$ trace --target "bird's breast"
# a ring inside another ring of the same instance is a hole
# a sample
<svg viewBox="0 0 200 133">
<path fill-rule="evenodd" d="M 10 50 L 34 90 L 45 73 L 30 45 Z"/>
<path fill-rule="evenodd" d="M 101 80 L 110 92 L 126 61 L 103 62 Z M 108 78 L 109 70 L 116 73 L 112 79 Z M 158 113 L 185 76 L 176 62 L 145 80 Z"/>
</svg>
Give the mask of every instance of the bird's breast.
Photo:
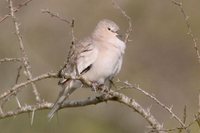
<svg viewBox="0 0 200 133">
<path fill-rule="evenodd" d="M 86 76 L 86 78 L 92 81 L 96 81 L 101 83 L 102 84 L 104 83 L 105 79 L 106 79 L 111 76 L 115 75 L 116 71 L 117 68 L 122 66 L 119 66 L 120 62 L 121 59 L 122 61 L 122 53 L 118 48 L 114 47 L 107 47 L 100 49 L 99 48 L 98 56 L 96 60 L 93 64 L 90 70 L 83 76 Z"/>
</svg>

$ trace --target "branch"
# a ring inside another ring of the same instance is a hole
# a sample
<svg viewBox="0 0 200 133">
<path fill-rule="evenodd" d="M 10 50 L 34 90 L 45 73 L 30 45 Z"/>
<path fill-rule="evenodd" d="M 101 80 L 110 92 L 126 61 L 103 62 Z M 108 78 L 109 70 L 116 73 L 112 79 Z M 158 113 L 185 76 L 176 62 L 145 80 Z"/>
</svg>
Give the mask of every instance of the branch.
<svg viewBox="0 0 200 133">
<path fill-rule="evenodd" d="M 34 105 L 26 105 L 22 107 L 17 109 L 14 111 L 9 111 L 5 113 L 0 114 L 0 119 L 1 119 L 14 116 L 24 113 L 32 112 L 37 110 L 50 109 L 53 104 L 51 103 L 49 103 L 45 102 L 47 103 L 42 103 Z"/>
<path fill-rule="evenodd" d="M 144 118 L 145 118 L 150 125 L 151 125 L 152 129 L 153 129 L 157 132 L 161 133 L 162 131 L 159 130 L 163 129 L 163 125 L 160 124 L 148 110 L 146 110 L 132 98 L 130 98 L 121 93 L 110 90 L 109 94 L 117 99 L 114 100 L 118 102 L 119 102 L 125 105 L 126 105 L 131 108 L 138 113 Z"/>
<path fill-rule="evenodd" d="M 14 111 L 9 111 L 6 113 L 0 114 L 0 119 L 3 119 L 8 117 L 12 117 L 20 114 L 25 113 L 41 110 L 47 109 L 51 109 L 53 105 L 53 103 L 45 102 L 40 103 L 35 105 L 26 105 L 22 107 L 17 109 Z M 110 99 L 112 98 L 108 97 L 104 96 L 106 95 L 103 95 L 94 97 L 89 97 L 86 99 L 80 100 L 66 101 L 62 106 L 62 108 L 77 107 L 82 107 L 90 105 L 96 105 L 96 104 L 104 102 L 109 100 Z"/>
<path fill-rule="evenodd" d="M 22 69 L 22 66 L 20 65 L 17 70 L 17 74 L 15 82 L 16 85 L 18 82 L 20 77 L 20 73 Z"/>
<path fill-rule="evenodd" d="M 72 41 L 70 47 L 69 51 L 70 51 L 68 56 L 67 59 L 67 63 L 71 55 L 71 52 L 74 51 L 75 45 L 75 37 L 74 32 L 75 20 L 74 19 L 70 20 L 59 15 L 59 13 L 54 13 L 50 11 L 47 9 L 42 9 L 41 12 L 44 13 L 45 13 L 51 16 L 52 17 L 56 18 L 61 21 L 66 22 L 64 23 L 70 24 L 71 30 Z"/>
<path fill-rule="evenodd" d="M 72 25 L 72 21 L 68 20 L 67 18 L 61 17 L 58 13 L 54 13 L 50 11 L 47 9 L 42 9 L 41 12 L 44 13 L 45 13 L 51 16 L 52 17 L 54 17 L 62 21 Z"/>
<path fill-rule="evenodd" d="M 183 7 L 183 3 L 182 2 L 178 2 L 174 0 L 171 0 L 171 2 L 175 5 L 179 7 L 177 8 L 179 8 L 182 15 L 186 24 L 188 32 L 187 34 L 189 35 L 193 42 L 194 48 L 196 53 L 196 57 L 197 57 L 199 64 L 200 62 L 200 54 L 199 49 L 197 44 L 197 40 L 194 35 L 192 30 L 191 25 L 189 21 L 189 17 L 185 11 Z"/>
<path fill-rule="evenodd" d="M 148 123 L 152 126 L 152 130 L 153 128 L 156 132 L 160 133 L 164 133 L 164 131 L 160 131 L 163 129 L 163 126 L 155 119 L 153 115 L 151 115 L 150 111 L 143 109 L 143 107 L 139 104 L 132 98 L 130 98 L 123 94 L 112 90 L 110 89 L 111 90 L 104 88 L 106 87 L 98 87 L 97 90 L 104 93 L 106 95 L 108 95 L 108 97 L 112 97 L 112 100 L 119 102 L 131 108 L 138 113 L 144 118 L 146 119 Z M 84 78 L 80 76 L 75 78 L 77 80 L 79 80 L 85 85 L 92 88 L 93 86 L 91 82 L 86 80 L 85 78 L 84 80 Z"/>
<path fill-rule="evenodd" d="M 129 37 L 132 31 L 133 30 L 132 25 L 131 17 L 127 15 L 125 11 L 120 7 L 116 1 L 117 0 L 112 0 L 113 6 L 119 10 L 123 16 L 127 19 L 128 23 L 128 25 L 129 25 L 127 30 L 126 30 L 124 42 L 127 43 L 129 41 Z"/>
<path fill-rule="evenodd" d="M 14 7 L 14 12 L 18 12 L 21 8 L 25 6 L 30 2 L 33 0 L 28 0 L 20 4 L 15 8 Z M 11 16 L 10 12 L 9 14 L 3 15 L 5 16 L 0 19 L 0 23 L 7 19 L 7 18 Z"/>
<path fill-rule="evenodd" d="M 32 78 L 32 74 L 30 70 L 31 67 L 28 61 L 28 58 L 26 53 L 25 50 L 22 37 L 20 33 L 19 24 L 17 21 L 17 19 L 14 12 L 15 12 L 14 7 L 13 9 L 13 4 L 12 0 L 8 0 L 10 10 L 10 14 L 12 18 L 15 28 L 16 35 L 18 39 L 21 53 L 22 55 L 22 60 L 25 70 L 27 78 L 31 80 Z M 33 83 L 31 83 L 33 90 L 34 95 L 35 93 L 36 100 L 37 102 L 41 102 L 40 94 L 39 93 L 37 89 L 35 84 Z"/>
<path fill-rule="evenodd" d="M 65 102 L 62 106 L 62 108 L 71 107 L 76 107 L 85 106 L 102 102 L 109 101 L 107 100 L 115 101 L 119 102 L 131 108 L 138 113 L 144 118 L 145 118 L 152 127 L 155 130 L 159 132 L 157 133 L 163 133 L 163 131 L 158 131 L 162 129 L 163 129 L 162 125 L 159 123 L 149 111 L 144 109 L 132 98 L 130 98 L 121 93 L 106 89 L 104 87 L 100 87 L 99 86 L 98 91 L 105 93 L 104 94 L 98 97 L 90 98 L 84 100 L 78 101 L 69 101 Z M 27 105 L 18 109 L 14 111 L 10 111 L 6 113 L 2 113 L 0 116 L 2 118 L 8 117 L 27 112 L 30 112 L 43 109 L 49 109 L 53 106 L 52 105 L 51 103 L 43 102 L 44 103 L 39 103 L 35 105 L 31 105 L 29 106 Z M 57 74 L 55 73 L 46 73 L 48 74 L 44 74 L 32 79 L 22 83 L 16 85 L 9 90 L 5 92 L 0 96 L 0 100 L 1 100 L 6 97 L 14 94 L 22 89 L 22 87 L 37 81 L 48 78 L 57 78 Z M 89 81 L 88 81 L 82 77 L 77 77 L 74 79 L 79 80 L 85 85 L 89 87 L 91 87 L 93 86 L 91 82 Z"/>
<path fill-rule="evenodd" d="M 173 118 L 179 122 L 181 124 L 182 128 L 186 129 L 187 127 L 183 121 L 172 111 L 172 107 L 168 107 L 160 101 L 154 96 L 150 94 L 143 89 L 142 90 L 139 86 L 130 84 L 128 81 L 124 82 L 118 81 L 124 84 L 129 88 L 133 88 L 141 92 L 154 101 L 168 112 L 169 112 L 172 117 Z"/>
<path fill-rule="evenodd" d="M 4 59 L 0 59 L 0 64 L 7 62 L 21 62 L 23 60 L 20 58 L 2 58 Z"/>
<path fill-rule="evenodd" d="M 45 73 L 47 74 L 43 74 L 37 77 L 31 79 L 25 82 L 20 83 L 15 85 L 10 89 L 7 89 L 7 91 L 0 95 L 0 100 L 1 100 L 7 97 L 8 96 L 12 95 L 21 90 L 22 88 L 23 87 L 29 84 L 31 84 L 37 81 L 38 81 L 49 78 L 57 78 L 57 73 Z"/>
</svg>

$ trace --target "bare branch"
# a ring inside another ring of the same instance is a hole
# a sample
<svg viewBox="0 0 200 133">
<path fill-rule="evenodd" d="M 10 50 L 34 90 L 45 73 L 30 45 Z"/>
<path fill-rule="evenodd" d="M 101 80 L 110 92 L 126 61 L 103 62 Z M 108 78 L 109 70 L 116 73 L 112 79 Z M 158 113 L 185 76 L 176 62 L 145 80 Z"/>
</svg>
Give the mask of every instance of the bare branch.
<svg viewBox="0 0 200 133">
<path fill-rule="evenodd" d="M 33 125 L 34 118 L 35 114 L 35 110 L 33 110 L 31 116 L 31 125 Z"/>
<path fill-rule="evenodd" d="M 62 108 L 70 107 L 87 106 L 85 105 L 95 104 L 109 100 L 116 101 L 122 103 L 127 106 L 131 108 L 145 118 L 152 127 L 154 129 L 160 133 L 162 133 L 163 132 L 158 130 L 161 130 L 163 128 L 161 124 L 159 124 L 159 123 L 149 111 L 147 111 L 140 106 L 134 99 L 128 97 L 123 94 L 114 91 L 99 87 L 98 90 L 99 91 L 104 93 L 105 94 L 101 96 L 97 98 L 98 97 L 93 98 L 89 98 L 85 100 L 81 101 L 71 101 L 65 102 L 62 106 Z M 1 115 L 0 117 L 3 118 L 27 112 L 30 112 L 43 109 L 47 109 L 51 108 L 52 104 L 48 103 L 44 102 L 46 103 L 37 104 L 35 105 L 22 107 L 18 109 L 15 111 L 10 111 Z M 16 85 L 12 88 L 4 93 L 0 96 L 0 100 L 4 98 L 9 95 L 13 95 L 11 94 L 13 93 L 21 90 L 19 89 L 26 85 L 46 78 L 57 78 L 57 74 L 53 73 L 46 73 L 48 74 L 44 74 L 32 79 L 22 83 Z M 77 77 L 74 79 L 78 80 L 82 81 L 81 82 L 89 87 L 92 87 L 92 83 L 89 81 L 88 81 L 82 77 Z"/>
<path fill-rule="evenodd" d="M 7 113 L 1 114 L 0 115 L 0 119 L 6 118 L 7 117 L 11 117 L 24 113 L 33 112 L 34 110 L 34 112 L 38 110 L 51 109 L 51 108 L 53 105 L 53 103 L 45 102 L 40 103 L 35 105 L 27 105 L 15 110 L 16 111 L 8 111 Z M 101 95 L 101 96 L 92 97 L 88 97 L 87 99 L 80 100 L 66 101 L 62 106 L 62 108 L 73 107 L 81 107 L 91 105 L 93 105 L 103 102 L 107 101 L 111 98 L 109 97 L 105 97 L 105 95 Z"/>
<path fill-rule="evenodd" d="M 4 59 L 0 59 L 0 65 L 1 63 L 10 62 L 19 62 L 23 60 L 20 58 L 2 58 Z"/>
<path fill-rule="evenodd" d="M 20 50 L 22 55 L 22 59 L 26 74 L 27 78 L 31 80 L 32 78 L 32 74 L 30 70 L 31 67 L 28 61 L 28 58 L 26 53 L 25 50 L 22 37 L 20 33 L 19 24 L 17 21 L 17 19 L 14 12 L 15 12 L 14 7 L 13 9 L 13 4 L 12 0 L 8 0 L 10 10 L 11 14 L 10 12 L 13 21 L 17 37 L 19 42 Z M 37 102 L 41 102 L 40 94 L 39 93 L 37 89 L 35 84 L 33 82 L 31 83 L 33 90 L 34 95 L 35 93 L 36 100 Z"/>
<path fill-rule="evenodd" d="M 21 8 L 25 6 L 30 2 L 33 0 L 28 0 L 20 4 L 15 8 L 14 7 L 14 12 L 18 12 Z M 9 14 L 3 15 L 5 16 L 0 19 L 0 23 L 7 19 L 7 18 L 11 16 L 10 12 Z"/>
<path fill-rule="evenodd" d="M 62 21 L 72 25 L 73 23 L 72 22 L 74 21 L 71 21 L 66 18 L 61 17 L 58 13 L 54 13 L 50 11 L 47 9 L 42 9 L 41 12 L 44 13 L 45 13 L 51 16 L 52 17 L 54 17 Z"/>
<path fill-rule="evenodd" d="M 163 129 L 163 125 L 158 122 L 150 112 L 146 110 L 132 98 L 130 98 L 121 93 L 115 92 L 111 90 L 110 90 L 109 94 L 112 96 L 117 98 L 116 101 L 124 104 L 128 106 L 138 113 L 144 118 L 146 119 L 148 123 L 152 126 L 152 129 L 156 129 L 154 130 L 159 133 L 163 132 L 159 130 Z"/>
<path fill-rule="evenodd" d="M 8 95 L 12 95 L 21 90 L 22 88 L 23 87 L 29 84 L 31 84 L 37 81 L 39 81 L 43 79 L 52 78 L 57 78 L 57 73 L 45 73 L 47 74 L 43 74 L 35 78 L 29 79 L 28 81 L 14 85 L 11 89 L 6 89 L 8 90 L 0 95 L 0 100 L 8 96 Z"/>
<path fill-rule="evenodd" d="M 22 66 L 20 65 L 18 69 L 16 78 L 15 82 L 15 86 L 18 82 L 20 77 L 20 71 L 21 73 Z M 22 107 L 20 102 L 16 94 L 15 97 L 18 107 L 21 108 Z"/>
<path fill-rule="evenodd" d="M 159 131 L 164 128 L 163 127 L 154 117 L 151 113 L 146 110 L 132 98 L 130 98 L 123 94 L 118 92 L 116 92 L 110 89 L 111 90 L 107 89 L 103 88 L 105 87 L 97 87 L 98 91 L 102 92 L 109 97 L 112 97 L 112 100 L 119 102 L 131 108 L 138 113 L 144 118 L 145 118 L 150 125 L 151 125 L 152 129 L 156 129 L 154 130 L 159 133 L 164 133 L 164 131 Z M 83 78 L 83 77 L 80 76 L 75 79 L 79 80 L 85 85 L 89 87 L 93 87 L 92 83 Z"/>
<path fill-rule="evenodd" d="M 54 104 L 50 103 L 39 103 L 41 104 L 31 105 L 27 105 L 15 110 L 16 111 L 9 111 L 0 115 L 0 119 L 1 119 L 14 116 L 24 113 L 32 112 L 33 110 L 37 111 L 36 110 L 48 109 Z"/>
<path fill-rule="evenodd" d="M 183 128 L 186 128 L 186 126 L 182 120 L 172 111 L 172 107 L 168 107 L 157 99 L 156 97 L 150 94 L 144 90 L 139 87 L 140 86 L 130 84 L 128 81 L 124 82 L 118 81 L 126 85 L 127 87 L 136 89 L 137 90 L 138 90 L 153 100 L 159 105 L 165 109 L 165 110 L 171 114 L 172 118 L 176 119 L 181 125 Z"/>
<path fill-rule="evenodd" d="M 15 83 L 16 84 L 17 84 L 20 77 L 20 73 L 22 69 L 22 68 L 21 64 L 18 69 L 16 78 Z"/>
<path fill-rule="evenodd" d="M 15 98 L 17 102 L 18 107 L 21 108 L 22 107 L 20 102 L 17 96 Z"/>
<path fill-rule="evenodd" d="M 194 35 L 192 30 L 191 25 L 189 21 L 189 17 L 185 11 L 183 7 L 183 3 L 182 2 L 178 2 L 174 0 L 171 0 L 171 2 L 175 5 L 179 7 L 177 8 L 179 8 L 181 13 L 184 18 L 184 20 L 186 24 L 188 30 L 188 34 L 192 40 L 193 42 L 194 48 L 196 53 L 196 57 L 197 57 L 199 64 L 200 62 L 200 56 L 199 49 L 197 44 L 197 40 Z"/>
<path fill-rule="evenodd" d="M 42 13 L 45 13 L 51 16 L 52 17 L 54 17 L 61 21 L 66 22 L 68 24 L 70 24 L 71 29 L 71 33 L 72 39 L 69 51 L 70 51 L 68 56 L 67 59 L 67 63 L 71 55 L 71 52 L 74 51 L 75 45 L 75 39 L 76 39 L 74 34 L 75 20 L 74 19 L 70 20 L 59 15 L 59 13 L 54 13 L 50 11 L 47 9 L 42 9 Z"/>
<path fill-rule="evenodd" d="M 124 42 L 127 43 L 129 41 L 129 37 L 132 31 L 133 30 L 132 25 L 131 17 L 126 14 L 126 13 L 119 5 L 116 1 L 117 0 L 112 0 L 113 6 L 118 9 L 127 20 L 129 25 L 129 26 L 126 32 Z"/>
<path fill-rule="evenodd" d="M 198 99 L 198 112 L 200 115 L 200 92 L 199 90 Z"/>
<path fill-rule="evenodd" d="M 0 108 L 0 114 L 3 114 L 3 111 L 1 105 Z"/>
<path fill-rule="evenodd" d="M 198 112 L 195 116 L 195 120 L 200 128 L 200 93 L 199 91 L 198 100 Z"/>
<path fill-rule="evenodd" d="M 185 104 L 183 115 L 183 119 L 184 125 L 186 123 L 187 115 L 187 106 Z"/>
</svg>

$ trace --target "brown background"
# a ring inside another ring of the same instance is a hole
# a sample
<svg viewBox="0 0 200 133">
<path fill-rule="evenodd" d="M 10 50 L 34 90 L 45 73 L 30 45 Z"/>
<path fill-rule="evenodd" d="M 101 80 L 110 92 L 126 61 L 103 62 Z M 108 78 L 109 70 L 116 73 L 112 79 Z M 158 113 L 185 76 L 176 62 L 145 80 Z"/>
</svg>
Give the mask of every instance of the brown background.
<svg viewBox="0 0 200 133">
<path fill-rule="evenodd" d="M 182 118 L 183 110 L 184 106 L 187 105 L 187 116 L 188 122 L 193 119 L 193 115 L 198 111 L 198 95 L 200 87 L 200 65 L 197 60 L 192 40 L 187 34 L 187 27 L 178 7 L 173 4 L 168 0 L 164 1 L 160 0 L 124 0 L 119 1 L 120 5 L 132 19 L 133 25 L 133 32 L 130 38 L 132 41 L 128 43 L 121 73 L 117 76 L 123 81 L 127 80 L 132 83 L 138 84 L 147 91 L 154 95 L 164 103 L 169 106 L 173 105 L 173 111 Z M 36 76 L 46 72 L 59 70 L 66 58 L 71 38 L 71 28 L 66 24 L 41 13 L 41 9 L 48 9 L 54 12 L 58 12 L 62 16 L 75 19 L 75 35 L 78 40 L 90 34 L 98 21 L 104 18 L 110 19 L 116 22 L 121 28 L 123 34 L 128 26 L 128 24 L 126 20 L 119 11 L 114 8 L 110 0 L 38 0 L 33 0 L 28 6 L 24 7 L 16 14 L 20 23 L 21 32 L 23 36 L 26 51 L 28 55 L 32 68 L 33 75 Z M 49 122 L 47 118 L 48 110 L 36 112 L 34 122 L 32 126 L 30 124 L 30 114 L 23 114 L 12 118 L 8 118 L 0 121 L 0 132 L 5 133 L 17 132 L 24 133 L 42 133 L 46 132 L 53 133 L 57 132 L 82 133 L 140 133 L 148 130 L 146 127 L 148 124 L 142 117 L 128 108 L 118 103 L 109 102 L 81 108 L 67 108 L 59 112 L 58 116 Z M 0 58 L 9 57 L 20 57 L 19 45 L 16 36 L 13 34 L 14 28 L 10 18 L 0 24 Z M 169 114 L 154 102 L 136 90 L 123 90 L 122 92 L 135 99 L 145 108 L 151 107 L 151 111 L 156 118 L 167 127 L 173 127 L 179 125 L 173 120 Z M 14 84 L 19 64 L 15 63 L 5 63 L 0 65 L 0 94 Z M 183 2 L 185 10 L 189 16 L 193 31 L 197 38 L 200 38 L 200 15 L 199 10 L 200 6 L 200 2 L 196 0 L 192 0 L 188 1 L 184 0 Z M 36 84 L 43 98 L 49 101 L 53 102 L 57 96 L 58 92 L 57 80 L 54 79 L 50 80 L 45 80 Z M 34 103 L 34 98 L 30 86 L 28 86 L 18 96 L 22 105 Z M 83 98 L 89 95 L 95 95 L 88 89 L 82 89 L 75 92 L 72 98 Z M 10 12 L 6 0 L 0 0 L 0 17 Z M 16 102 L 13 97 L 5 107 L 6 111 L 16 107 Z M 195 124 L 191 128 L 194 133 L 199 132 L 198 128 Z M 23 1 L 17 0 L 14 5 Z M 24 80 L 23 76 L 19 82 Z"/>
</svg>

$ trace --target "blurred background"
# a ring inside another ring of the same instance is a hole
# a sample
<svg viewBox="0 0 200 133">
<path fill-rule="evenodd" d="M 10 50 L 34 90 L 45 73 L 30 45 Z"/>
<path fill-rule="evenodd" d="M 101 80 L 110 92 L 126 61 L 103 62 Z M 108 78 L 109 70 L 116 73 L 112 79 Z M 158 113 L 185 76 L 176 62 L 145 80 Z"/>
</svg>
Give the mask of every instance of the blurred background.
<svg viewBox="0 0 200 133">
<path fill-rule="evenodd" d="M 133 32 L 130 37 L 131 41 L 127 45 L 122 70 L 118 76 L 123 81 L 127 80 L 131 83 L 138 84 L 142 88 L 155 96 L 168 106 L 173 105 L 173 111 L 182 118 L 185 104 L 187 108 L 187 122 L 193 120 L 194 115 L 198 110 L 198 96 L 200 88 L 200 65 L 197 59 L 192 40 L 187 34 L 187 27 L 178 7 L 171 3 L 170 0 L 163 1 L 159 0 L 118 0 L 119 4 L 132 19 L 133 25 Z M 19 22 L 24 41 L 26 52 L 28 55 L 34 77 L 50 71 L 58 71 L 63 65 L 67 55 L 71 41 L 71 29 L 67 24 L 49 16 L 41 13 L 41 9 L 48 9 L 70 19 L 75 18 L 75 37 L 78 40 L 87 36 L 91 33 L 99 20 L 106 18 L 111 19 L 119 25 L 123 34 L 128 26 L 128 22 L 119 11 L 113 7 L 111 0 L 34 0 L 25 7 L 24 7 L 16 14 Z M 91 106 L 76 108 L 67 108 L 62 110 L 49 122 L 47 118 L 47 114 L 49 110 L 36 111 L 33 126 L 30 125 L 30 114 L 23 114 L 13 117 L 0 120 L 0 128 L 2 133 L 12 133 L 16 132 L 25 133 L 42 133 L 46 132 L 51 133 L 59 132 L 78 133 L 140 133 L 148 131 L 148 123 L 139 115 L 131 109 L 121 104 L 113 102 L 109 102 Z M 10 18 L 0 23 L 0 59 L 6 57 L 20 57 L 19 43 L 14 33 L 13 21 Z M 151 107 L 152 114 L 162 123 L 168 128 L 175 127 L 179 125 L 170 115 L 153 101 L 134 89 L 120 91 L 133 98 L 145 108 Z M 0 93 L 2 93 L 15 83 L 19 63 L 4 63 L 0 65 Z M 193 32 L 197 38 L 200 38 L 200 15 L 199 11 L 200 5 L 200 1 L 196 0 L 183 0 L 183 6 L 189 17 Z M 53 79 L 49 79 L 36 83 L 42 97 L 48 101 L 54 102 L 58 94 L 57 80 Z M 23 91 L 19 93 L 18 97 L 22 105 L 34 103 L 35 101 L 32 92 L 31 87 L 27 86 Z M 87 97 L 95 94 L 89 89 L 80 89 L 72 95 L 71 99 L 78 99 Z M 10 12 L 6 0 L 0 0 L 0 16 L 2 17 Z M 11 110 L 17 107 L 14 97 L 4 106 L 5 110 Z M 195 123 L 191 128 L 193 133 L 200 132 L 199 128 Z M 16 6 L 25 0 L 13 0 Z M 25 80 L 24 76 L 21 76 L 19 83 Z"/>
</svg>

